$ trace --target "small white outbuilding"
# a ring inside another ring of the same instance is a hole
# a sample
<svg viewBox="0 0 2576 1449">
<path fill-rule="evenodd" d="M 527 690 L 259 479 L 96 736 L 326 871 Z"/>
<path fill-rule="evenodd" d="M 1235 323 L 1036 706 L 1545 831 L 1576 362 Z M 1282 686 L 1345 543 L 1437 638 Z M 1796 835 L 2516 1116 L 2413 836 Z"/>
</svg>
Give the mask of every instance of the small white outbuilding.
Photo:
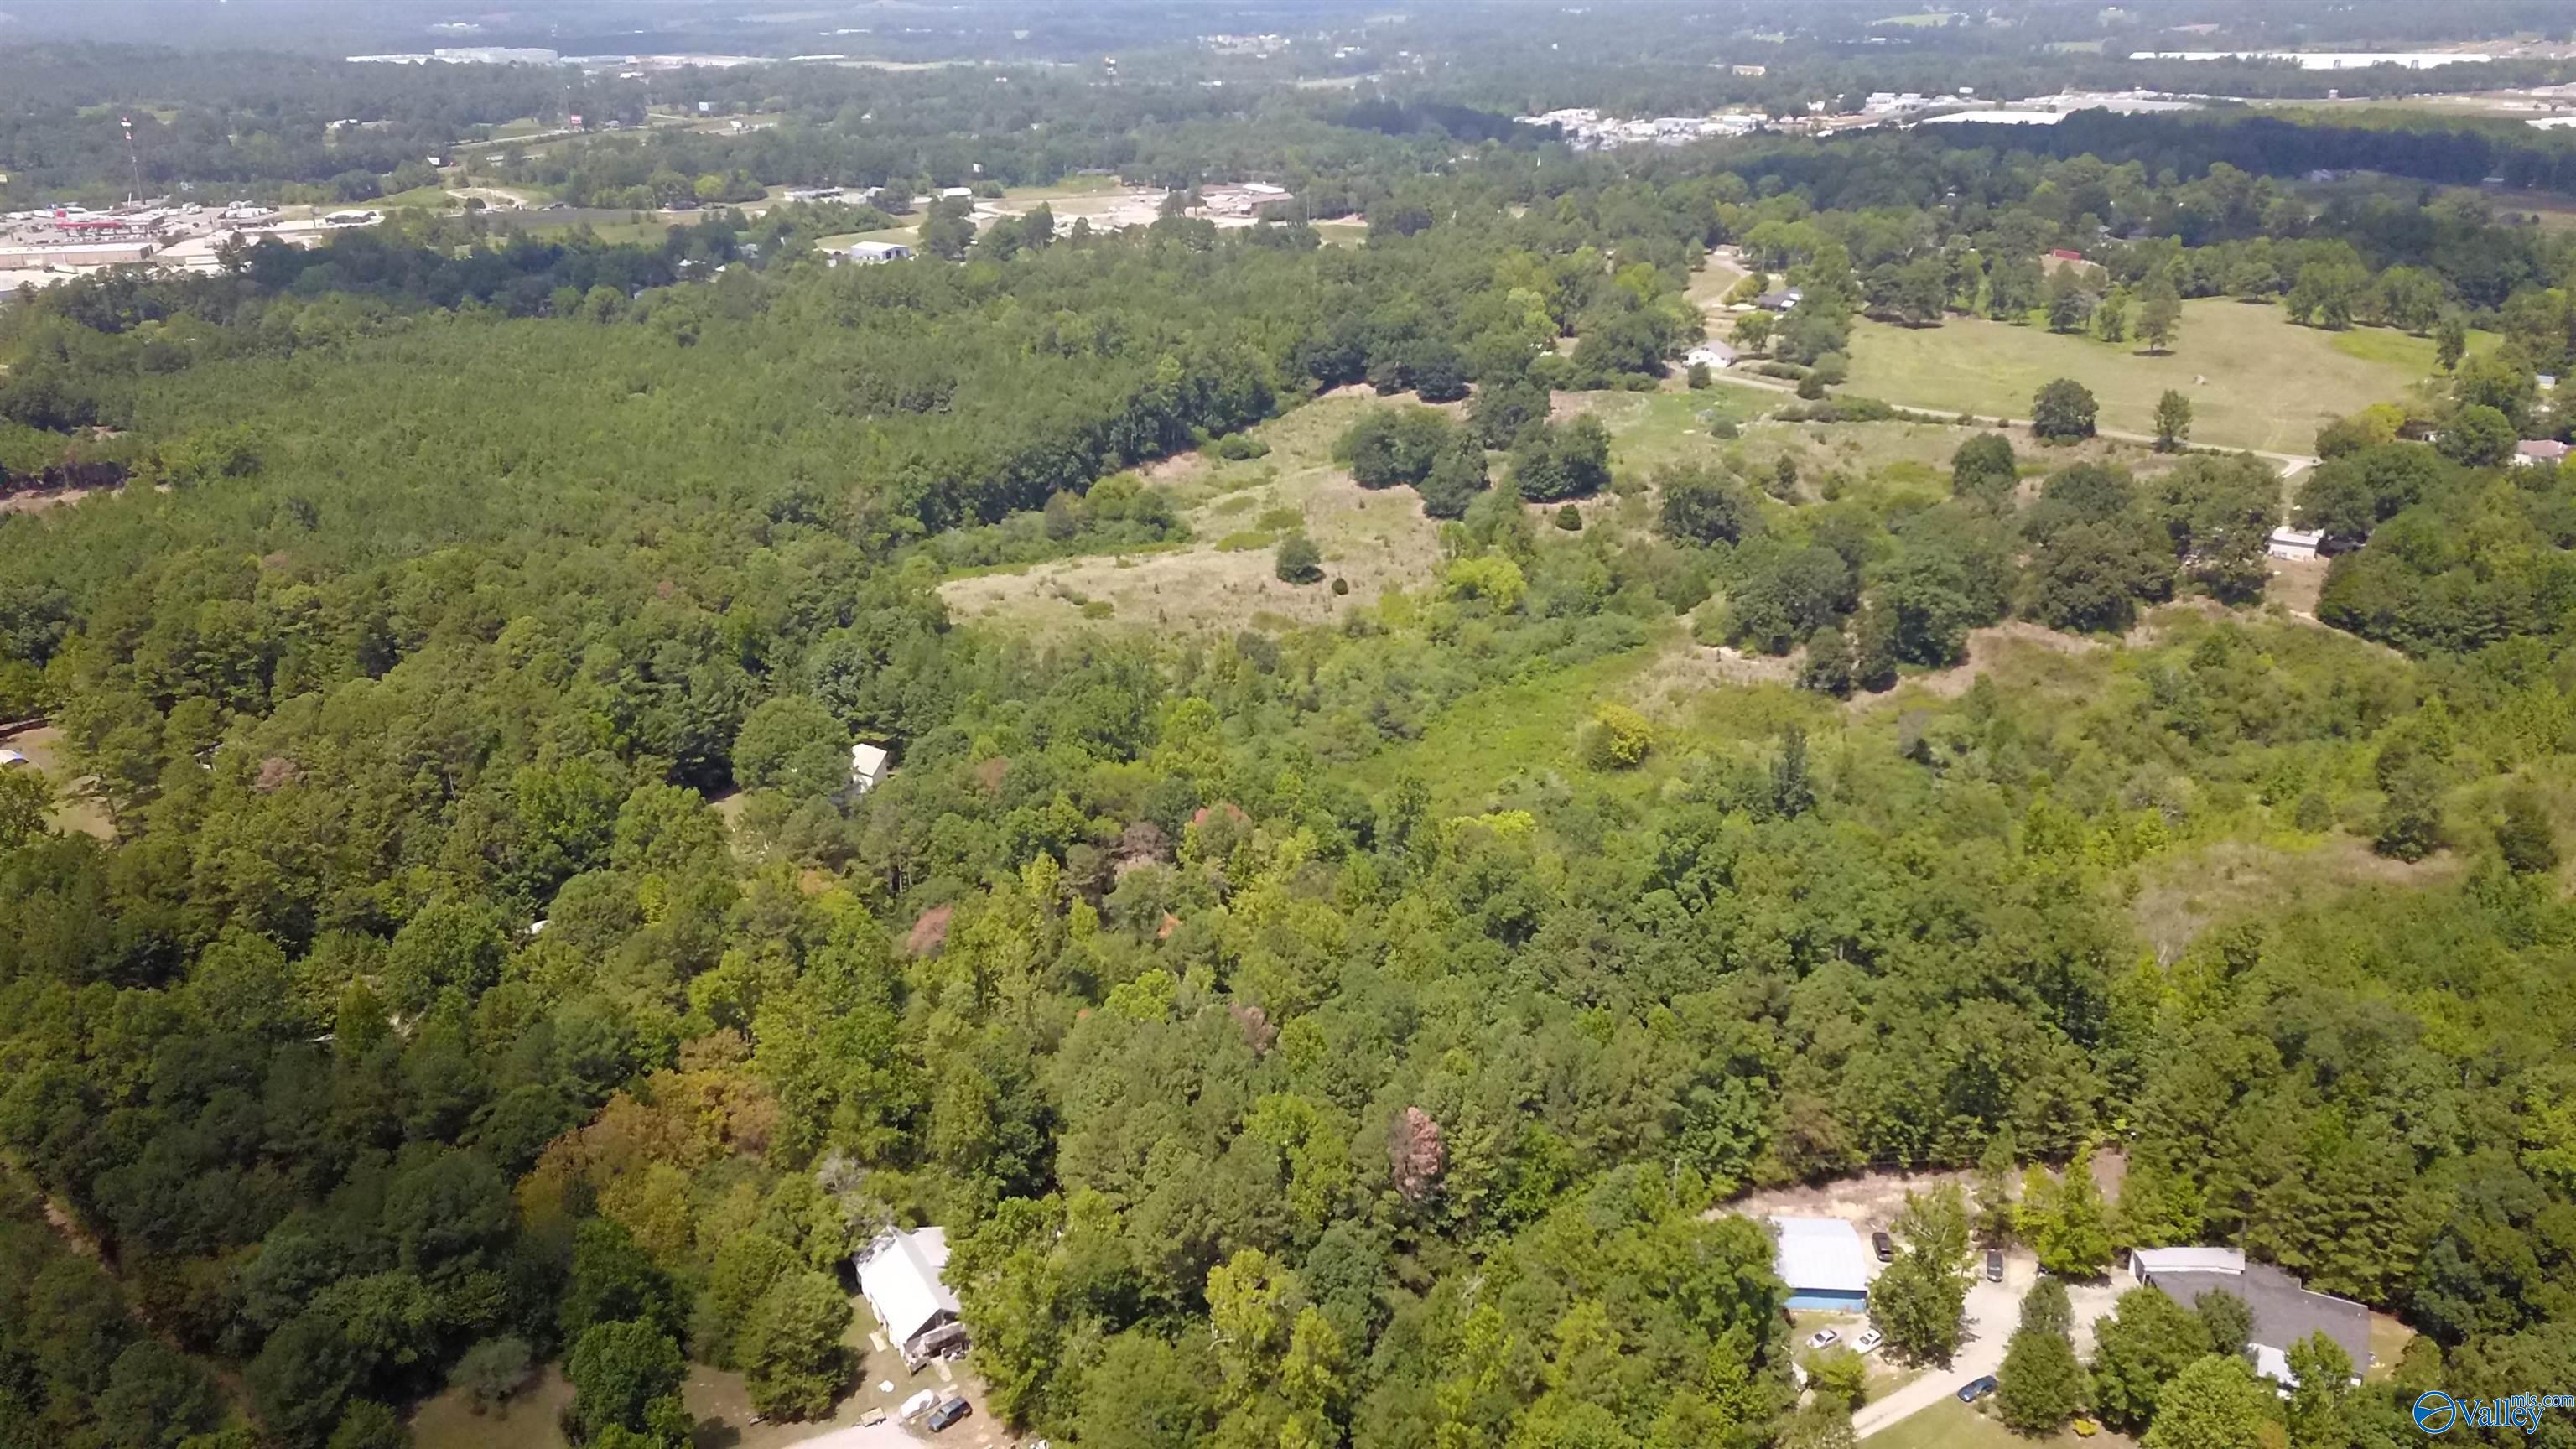
<svg viewBox="0 0 2576 1449">
<path fill-rule="evenodd" d="M 2267 536 L 2267 552 L 2270 557 L 2290 561 L 2312 561 L 2318 558 L 2324 535 L 2321 531 L 2300 530 L 2284 527 L 2275 529 Z"/>
<path fill-rule="evenodd" d="M 851 747 L 850 780 L 852 793 L 865 794 L 883 782 L 890 772 L 889 753 L 880 746 L 858 742 Z"/>
</svg>

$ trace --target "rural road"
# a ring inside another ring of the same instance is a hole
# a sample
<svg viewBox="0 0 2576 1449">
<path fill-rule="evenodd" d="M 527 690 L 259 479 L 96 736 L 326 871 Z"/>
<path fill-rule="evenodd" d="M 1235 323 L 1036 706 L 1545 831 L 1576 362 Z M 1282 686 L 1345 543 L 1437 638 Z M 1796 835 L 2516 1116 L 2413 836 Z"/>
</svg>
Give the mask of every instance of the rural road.
<svg viewBox="0 0 2576 1449">
<path fill-rule="evenodd" d="M 2020 1297 L 2036 1276 L 2036 1264 L 2018 1254 L 2008 1260 L 2005 1282 L 1987 1283 L 1980 1272 L 1968 1294 L 1962 1342 L 1948 1369 L 1936 1367 L 1884 1397 L 1864 1406 L 1853 1417 L 1855 1437 L 1865 1438 L 1937 1403 L 1979 1376 L 1997 1373 L 2004 1359 L 2006 1342 L 2018 1318 Z"/>
</svg>

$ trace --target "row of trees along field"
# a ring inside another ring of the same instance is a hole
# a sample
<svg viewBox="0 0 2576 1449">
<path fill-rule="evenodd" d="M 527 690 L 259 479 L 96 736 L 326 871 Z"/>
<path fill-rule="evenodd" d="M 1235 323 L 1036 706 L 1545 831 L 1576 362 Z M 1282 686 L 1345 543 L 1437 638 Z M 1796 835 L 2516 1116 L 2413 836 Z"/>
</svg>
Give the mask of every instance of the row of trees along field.
<svg viewBox="0 0 2576 1449">
<path fill-rule="evenodd" d="M 586 1444 L 679 1444 L 682 1355 L 743 1369 L 764 1412 L 812 1415 L 846 1376 L 836 1267 L 885 1220 L 944 1223 L 991 1405 L 1015 1427 L 1095 1445 L 1762 1445 L 1799 1429 L 1767 1236 L 1705 1209 L 1740 1189 L 1888 1166 L 2127 1150 L 2116 1243 L 2228 1240 L 2413 1322 L 2448 1385 L 2504 1392 L 2576 1360 L 2565 1296 L 2569 919 L 2550 824 L 2571 726 L 2560 620 L 2397 639 L 2406 653 L 2260 616 L 2186 618 L 2133 649 L 1871 715 L 1792 689 L 1679 725 L 1609 701 L 1692 614 L 1771 648 L 1891 626 L 1900 662 L 1954 663 L 1971 627 L 2019 611 L 2072 628 L 2119 628 L 2075 559 L 2155 564 L 2122 599 L 2216 588 L 2174 527 L 2226 529 L 2237 465 L 2198 458 L 2151 478 L 2063 467 L 2022 508 L 1989 446 L 1961 458 L 1951 497 L 1903 507 L 1759 501 L 1724 464 L 1662 480 L 1662 536 L 1540 538 L 1509 488 L 1475 493 L 1432 585 L 1322 629 L 1034 641 L 947 615 L 939 545 L 1346 382 L 1472 384 L 1471 428 L 1563 380 L 1641 383 L 1678 341 L 1686 266 L 1749 208 L 1813 206 L 1724 173 L 1573 186 L 1521 214 L 1482 176 L 1415 186 L 1422 219 L 1350 250 L 1181 223 L 949 266 L 744 268 L 578 308 L 446 304 L 440 261 L 354 251 L 276 276 L 75 284 L 11 309 L 0 413 L 51 398 L 66 451 L 107 423 L 147 487 L 0 522 L 0 685 L 52 716 L 114 818 L 116 844 L 49 831 L 26 773 L 0 779 L 0 1147 L 102 1249 L 147 1333 L 59 1256 L 12 1257 L 0 1423 L 143 1443 L 230 1432 L 343 1449 L 398 1440 L 400 1410 L 446 1383 L 491 1396 L 560 1357 Z M 2199 919 L 2163 883 L 2251 837 L 2300 841 L 2313 873 Z M 1597 489 L 1593 438 L 1521 419 L 1501 476 Z M 1567 701 L 1561 755 L 1459 749 L 1455 730 L 1534 707 L 1516 683 Z M 2413 505 L 2505 488 L 2557 507 L 2557 474 L 2461 468 L 2428 481 Z M 2396 1400 L 2375 1384 L 2334 1407 L 2343 1443 L 2383 1436 Z M 863 799 L 840 790 L 854 737 L 892 743 L 897 772 Z M 2416 557 L 2386 526 L 2351 558 Z"/>
</svg>

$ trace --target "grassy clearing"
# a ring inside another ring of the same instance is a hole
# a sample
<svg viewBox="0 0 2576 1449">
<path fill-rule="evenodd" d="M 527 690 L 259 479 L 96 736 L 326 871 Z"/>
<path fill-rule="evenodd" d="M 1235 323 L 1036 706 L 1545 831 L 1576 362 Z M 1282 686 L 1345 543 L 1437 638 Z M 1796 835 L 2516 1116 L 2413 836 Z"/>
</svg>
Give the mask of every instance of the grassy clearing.
<svg viewBox="0 0 2576 1449">
<path fill-rule="evenodd" d="M 2026 417 L 2035 390 L 2056 377 L 2072 377 L 2091 389 L 2100 404 L 2100 424 L 2108 429 L 2152 432 L 2155 403 L 2166 388 L 2182 391 L 2193 403 L 2195 444 L 2306 453 L 2320 424 L 2374 401 L 2395 399 L 2434 371 L 2432 341 L 2382 329 L 2338 334 L 2291 325 L 2280 308 L 2223 299 L 2188 301 L 2174 351 L 2151 357 L 2130 347 L 1976 319 L 1954 319 L 1936 328 L 1912 329 L 1864 320 L 1854 326 L 1850 388 L 1857 393 L 1938 411 Z"/>
<path fill-rule="evenodd" d="M 1876 1402 L 1919 1379 L 1930 1371 L 1927 1367 L 1900 1365 L 1880 1354 L 1869 1360 L 1869 1371 L 1864 1386 L 1864 1403 Z"/>
<path fill-rule="evenodd" d="M 2374 1381 L 2383 1381 L 2392 1377 L 2397 1363 L 2407 1344 L 2416 1336 L 2415 1332 L 2391 1314 L 2383 1311 L 2373 1311 L 2370 1315 L 2368 1345 L 2372 1360 L 2365 1372 L 2365 1378 Z"/>
<path fill-rule="evenodd" d="M 1356 770 L 1367 790 L 1382 790 L 1407 773 L 1421 778 L 1430 790 L 1435 809 L 1447 814 L 1472 813 L 1500 806 L 1523 789 L 1561 790 L 1563 780 L 1581 777 L 1588 788 L 1626 795 L 1650 792 L 1674 754 L 1669 748 L 1651 756 L 1644 768 L 1610 777 L 1584 769 L 1574 758 L 1577 731 L 1599 702 L 1626 694 L 1653 657 L 1649 651 L 1633 651 L 1530 679 L 1498 683 L 1472 692 L 1440 711 L 1418 739 L 1377 751 Z"/>
<path fill-rule="evenodd" d="M 2543 228 L 2576 228 L 2576 196 L 2551 191 L 2457 186 L 2431 187 L 2436 201 L 2468 201 L 2501 218 L 2526 215 Z M 2339 124 L 2352 118 L 2332 112 L 2347 107 L 2369 107 L 2436 112 L 2448 115 L 2495 115 L 2523 119 L 2528 112 L 2504 106 L 2527 104 L 2508 93 L 2431 96 L 2326 104 L 2322 118 Z M 2388 198 L 2410 205 L 2428 188 L 2418 180 L 2362 171 L 2329 181 L 2288 183 L 2299 196 L 2320 201 Z"/>
<path fill-rule="evenodd" d="M 68 749 L 59 729 L 49 725 L 27 730 L 0 742 L 26 756 L 28 761 L 55 789 L 55 801 L 47 816 L 47 824 L 58 831 L 88 835 L 99 840 L 112 841 L 117 837 L 114 824 L 103 805 L 90 790 L 91 779 L 76 775 L 69 762 Z"/>
<path fill-rule="evenodd" d="M 1334 441 L 1363 410 L 1379 404 L 1360 393 L 1320 398 L 1254 430 L 1271 451 L 1262 458 L 1229 462 L 1198 453 L 1167 460 L 1145 470 L 1146 480 L 1167 492 L 1188 521 L 1195 541 L 1184 548 L 1055 561 L 1017 571 L 949 579 L 941 591 L 960 619 L 987 619 L 1049 635 L 1089 623 L 1203 636 L 1252 626 L 1322 623 L 1397 588 L 1418 591 L 1432 584 L 1438 563 L 1437 523 L 1424 515 L 1412 490 L 1362 491 L 1330 457 Z M 1263 525 L 1264 515 L 1293 516 L 1323 553 L 1325 573 L 1348 581 L 1349 594 L 1335 596 L 1326 584 L 1291 585 L 1274 578 L 1272 545 L 1283 529 Z"/>
<path fill-rule="evenodd" d="M 2135 926 L 2163 962 L 2173 960 L 2211 924 L 2274 907 L 2284 908 L 2342 890 L 2422 887 L 2458 876 L 2466 861 L 2450 851 L 2410 865 L 2372 853 L 2367 840 L 2351 833 L 2309 836 L 2288 835 L 2268 841 L 2222 840 L 2200 850 L 2176 852 L 2141 869 L 2142 886 L 2131 905 Z"/>
<path fill-rule="evenodd" d="M 1613 469 L 1623 472 L 1646 472 L 1677 462 L 1717 458 L 1726 442 L 1714 434 L 1721 424 L 1741 425 L 1780 399 L 1749 389 L 1711 387 L 1701 391 L 1605 392 L 1557 395 L 1555 413 L 1560 420 L 1585 413 L 1598 418 L 1611 433 Z"/>
<path fill-rule="evenodd" d="M 1712 251 L 1698 272 L 1693 274 L 1685 290 L 1685 299 L 1704 309 L 1719 303 L 1748 274 L 1746 269 L 1728 256 Z"/>
<path fill-rule="evenodd" d="M 411 1425 L 415 1449 L 564 1449 L 567 1443 L 559 1421 L 573 1399 L 573 1389 L 558 1367 L 549 1364 L 529 1388 L 492 1415 L 475 1415 L 463 1394 L 448 1391 L 423 1402 Z"/>
<path fill-rule="evenodd" d="M 2048 1438 L 2026 1438 L 2013 1434 L 2001 1424 L 1952 1398 L 1904 1419 L 1870 1437 L 1871 1449 L 2040 1449 L 2071 1449 L 2078 1445 L 2091 1449 L 2134 1449 L 2135 1441 L 2106 1429 L 2089 1438 L 2080 1438 L 2067 1430 Z"/>
<path fill-rule="evenodd" d="M 366 205 L 373 209 L 414 208 L 435 211 L 457 210 L 461 204 L 458 199 L 450 194 L 444 185 L 428 185 L 385 195 Z"/>
</svg>

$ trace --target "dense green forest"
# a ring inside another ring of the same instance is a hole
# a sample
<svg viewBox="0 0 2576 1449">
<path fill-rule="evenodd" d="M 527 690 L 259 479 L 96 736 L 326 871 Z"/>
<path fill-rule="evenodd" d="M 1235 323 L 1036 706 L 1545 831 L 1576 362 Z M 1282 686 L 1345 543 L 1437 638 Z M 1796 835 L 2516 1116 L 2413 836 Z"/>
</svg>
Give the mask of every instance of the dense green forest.
<svg viewBox="0 0 2576 1449">
<path fill-rule="evenodd" d="M 685 1444 L 682 1358 L 742 1370 L 763 1413 L 815 1417 L 842 1388 L 847 1257 L 886 1222 L 943 1224 L 992 1413 L 1080 1446 L 1755 1446 L 1838 1443 L 1831 1405 L 1801 1407 L 1768 1235 L 1716 1207 L 1744 1190 L 1888 1168 L 2127 1162 L 2080 1276 L 2121 1246 L 2223 1241 L 2401 1318 L 2422 1337 L 2358 1388 L 2249 1409 L 2297 1449 L 2413 1442 L 2412 1389 L 2507 1394 L 2576 1380 L 2573 913 L 2557 841 L 2576 804 L 2576 475 L 2504 463 L 2514 441 L 2568 426 L 2537 380 L 2576 365 L 2576 243 L 2462 203 L 2312 202 L 2278 182 L 2346 133 L 2221 120 L 1992 141 L 1761 142 L 1617 158 L 1249 114 L 1218 123 L 1176 98 L 1172 113 L 1102 111 L 1133 156 L 1291 155 L 1306 211 L 1362 209 L 1365 243 L 1330 247 L 1300 218 L 1229 230 L 1175 216 L 1117 236 L 1011 222 L 943 260 L 832 269 L 808 245 L 847 214 L 714 215 L 657 245 L 505 236 L 459 220 L 238 251 L 219 274 L 121 273 L 17 297 L 0 318 L 0 483 L 124 482 L 73 504 L 0 515 L 0 717 L 50 720 L 114 839 L 48 825 L 51 780 L 0 776 L 0 1444 L 380 1446 L 443 1387 L 494 1398 L 560 1360 L 585 1445 Z M 2259 458 L 2140 448 L 2035 453 L 1975 432 L 1941 471 L 1756 469 L 1715 423 L 1660 467 L 1617 466 L 1592 401 L 1669 387 L 1703 324 L 1689 289 L 1717 243 L 1804 290 L 1765 350 L 1846 438 L 1895 423 L 1835 384 L 1861 314 L 1931 326 L 1973 314 L 2069 332 L 2181 295 L 2277 300 L 2305 326 L 2457 335 L 2437 383 L 2328 427 L 2295 498 L 2338 550 L 2311 620 L 2265 599 L 2279 476 Z M 1439 530 L 1429 583 L 1347 603 L 1334 624 L 1035 636 L 947 605 L 962 571 L 1179 544 L 1188 531 L 1150 466 L 1190 451 L 1246 454 L 1320 392 L 1358 388 L 1440 407 L 1365 412 L 1339 445 L 1368 502 Z M 2161 1356 L 2115 1348 L 2087 1408 L 2159 1449 L 2242 1446 L 2198 1424 L 2230 1367 L 2188 1316 Z M 919 137 L 874 158 L 784 128 L 739 143 L 652 137 L 580 164 L 716 172 L 937 175 Z M 1635 681 L 1719 650 L 1794 667 L 1663 709 Z M 1938 1199 L 1908 1213 L 1905 1269 L 1936 1299 L 1960 1270 Z M 1975 643 L 2002 624 L 2058 644 L 2000 666 Z M 884 785 L 848 789 L 854 741 L 894 752 Z M 2241 893 L 2173 904 L 2221 862 L 2247 863 Z M 1564 726 L 1498 749 L 1474 727 L 1528 716 Z M 1111 157 L 1038 138 L 1028 175 Z"/>
</svg>

